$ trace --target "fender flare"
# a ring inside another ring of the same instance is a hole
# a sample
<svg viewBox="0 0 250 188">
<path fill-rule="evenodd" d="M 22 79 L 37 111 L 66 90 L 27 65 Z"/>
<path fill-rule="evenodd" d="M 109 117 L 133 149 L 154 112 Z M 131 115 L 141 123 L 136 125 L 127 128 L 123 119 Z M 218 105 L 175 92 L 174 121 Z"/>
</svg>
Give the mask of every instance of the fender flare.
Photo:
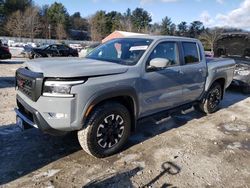
<svg viewBox="0 0 250 188">
<path fill-rule="evenodd" d="M 117 97 L 130 97 L 133 101 L 133 113 L 134 111 L 133 118 L 134 122 L 131 123 L 135 125 L 137 123 L 135 123 L 138 118 L 139 112 L 139 102 L 136 91 L 134 88 L 130 87 L 113 87 L 115 88 L 110 88 L 99 91 L 94 94 L 88 101 L 84 108 L 82 115 L 83 119 L 82 120 L 82 126 L 84 126 L 84 124 L 88 116 L 90 111 L 97 105 L 106 100 L 108 100 Z"/>
<path fill-rule="evenodd" d="M 223 79 L 225 81 L 224 86 L 224 88 L 222 88 L 222 98 L 223 100 L 226 89 L 226 85 L 225 87 L 226 84 L 226 80 L 227 81 L 225 77 L 221 76 L 219 76 L 215 77 L 209 84 L 209 85 L 206 86 L 205 91 L 201 98 L 202 101 L 207 94 L 212 85 L 218 80 Z"/>
</svg>

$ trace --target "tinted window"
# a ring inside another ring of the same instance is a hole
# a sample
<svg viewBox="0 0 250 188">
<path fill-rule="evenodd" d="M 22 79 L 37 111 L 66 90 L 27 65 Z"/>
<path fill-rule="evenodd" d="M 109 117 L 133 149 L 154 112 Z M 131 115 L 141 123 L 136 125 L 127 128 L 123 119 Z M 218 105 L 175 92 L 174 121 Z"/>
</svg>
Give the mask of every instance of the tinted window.
<svg viewBox="0 0 250 188">
<path fill-rule="evenodd" d="M 159 44 L 155 47 L 155 48 L 151 54 L 149 58 L 148 63 L 148 65 L 150 61 L 155 58 L 161 58 L 168 59 L 169 61 L 169 66 L 173 66 L 179 64 L 178 61 L 178 48 L 176 43 L 174 42 L 163 42 Z"/>
<path fill-rule="evenodd" d="M 57 45 L 52 45 L 47 48 L 49 50 L 57 50 Z"/>
<path fill-rule="evenodd" d="M 69 48 L 67 46 L 63 45 L 59 45 L 56 47 L 60 50 L 68 50 Z"/>
<path fill-rule="evenodd" d="M 185 64 L 187 64 L 198 63 L 199 61 L 199 56 L 198 49 L 196 43 L 186 42 L 181 43 L 183 44 L 183 48 L 184 54 Z"/>
</svg>

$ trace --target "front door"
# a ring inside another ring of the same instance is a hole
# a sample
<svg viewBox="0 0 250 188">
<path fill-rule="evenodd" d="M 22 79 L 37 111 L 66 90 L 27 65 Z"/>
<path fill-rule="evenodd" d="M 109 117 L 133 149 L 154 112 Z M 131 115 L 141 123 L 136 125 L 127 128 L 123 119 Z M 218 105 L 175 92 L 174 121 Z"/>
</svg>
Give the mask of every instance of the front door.
<svg viewBox="0 0 250 188">
<path fill-rule="evenodd" d="M 140 108 L 141 113 L 140 116 L 146 116 L 164 110 L 177 106 L 182 104 L 182 82 L 180 72 L 180 67 L 178 44 L 175 42 L 171 42 L 168 41 L 164 42 L 160 42 L 154 49 L 148 59 L 146 63 L 146 69 L 144 74 L 142 77 L 140 97 Z M 164 58 L 169 61 L 169 65 L 162 69 L 153 69 L 149 65 L 150 61 L 155 58 Z"/>
</svg>

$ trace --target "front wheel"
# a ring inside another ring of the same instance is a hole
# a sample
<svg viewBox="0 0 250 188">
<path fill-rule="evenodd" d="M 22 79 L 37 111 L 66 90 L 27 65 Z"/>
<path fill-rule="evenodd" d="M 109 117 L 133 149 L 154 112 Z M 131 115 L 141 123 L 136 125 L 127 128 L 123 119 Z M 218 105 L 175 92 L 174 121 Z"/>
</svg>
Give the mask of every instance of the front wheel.
<svg viewBox="0 0 250 188">
<path fill-rule="evenodd" d="M 130 114 L 126 107 L 118 103 L 111 102 L 97 107 L 91 114 L 87 121 L 84 129 L 78 131 L 78 139 L 80 144 L 84 151 L 93 156 L 100 158 L 106 157 L 112 155 L 116 153 L 123 147 L 127 140 L 130 134 L 131 125 Z"/>
<path fill-rule="evenodd" d="M 195 106 L 197 110 L 201 111 L 207 114 L 210 114 L 216 112 L 218 110 L 220 102 L 221 102 L 222 94 L 222 88 L 220 84 L 216 82 L 216 83 L 213 84 L 205 96 L 205 97 L 202 102 Z"/>
</svg>

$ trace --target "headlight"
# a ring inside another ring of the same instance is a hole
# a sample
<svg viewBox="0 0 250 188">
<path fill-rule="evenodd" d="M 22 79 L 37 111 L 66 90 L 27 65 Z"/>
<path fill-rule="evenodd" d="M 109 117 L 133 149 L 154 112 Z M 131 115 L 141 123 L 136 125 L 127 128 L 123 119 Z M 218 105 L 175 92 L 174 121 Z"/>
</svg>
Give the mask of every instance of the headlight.
<svg viewBox="0 0 250 188">
<path fill-rule="evenodd" d="M 237 73 L 237 74 L 242 76 L 246 76 L 250 74 L 250 70 L 240 70 L 235 72 Z"/>
<path fill-rule="evenodd" d="M 43 96 L 47 96 L 64 97 L 73 97 L 73 94 L 71 94 L 71 90 L 72 86 L 82 84 L 86 81 L 45 81 L 43 89 Z"/>
</svg>

